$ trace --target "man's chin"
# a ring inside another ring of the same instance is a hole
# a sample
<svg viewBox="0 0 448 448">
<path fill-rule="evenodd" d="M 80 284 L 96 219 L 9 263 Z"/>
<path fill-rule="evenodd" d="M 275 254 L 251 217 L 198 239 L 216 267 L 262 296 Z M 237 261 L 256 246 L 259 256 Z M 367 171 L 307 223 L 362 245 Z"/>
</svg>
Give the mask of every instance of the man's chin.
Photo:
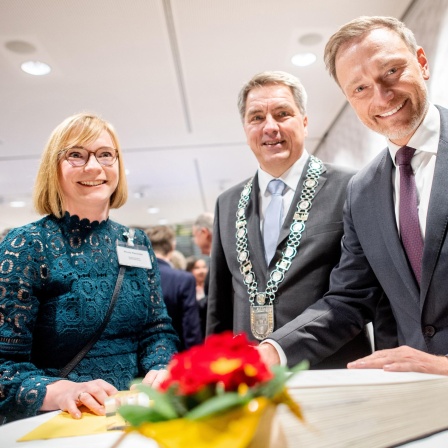
<svg viewBox="0 0 448 448">
<path fill-rule="evenodd" d="M 419 123 L 408 123 L 402 124 L 397 123 L 387 126 L 376 123 L 367 127 L 377 133 L 384 136 L 392 142 L 406 140 L 404 139 L 410 138 L 418 127 Z"/>
<path fill-rule="evenodd" d="M 379 132 L 387 138 L 392 142 L 401 142 L 406 141 L 406 144 L 407 143 L 414 133 L 418 127 L 418 124 L 414 126 L 407 126 L 406 128 L 387 130 L 384 132 Z M 402 143 L 395 143 L 399 145 Z"/>
</svg>

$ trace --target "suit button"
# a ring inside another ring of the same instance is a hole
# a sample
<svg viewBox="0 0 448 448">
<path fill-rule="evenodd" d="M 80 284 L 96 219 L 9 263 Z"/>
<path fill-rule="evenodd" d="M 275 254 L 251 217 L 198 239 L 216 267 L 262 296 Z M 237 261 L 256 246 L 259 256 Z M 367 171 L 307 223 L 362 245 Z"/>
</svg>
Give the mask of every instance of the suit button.
<svg viewBox="0 0 448 448">
<path fill-rule="evenodd" d="M 430 325 L 428 325 L 423 328 L 423 332 L 424 336 L 431 337 L 432 337 L 435 335 L 436 331 L 435 327 Z"/>
</svg>

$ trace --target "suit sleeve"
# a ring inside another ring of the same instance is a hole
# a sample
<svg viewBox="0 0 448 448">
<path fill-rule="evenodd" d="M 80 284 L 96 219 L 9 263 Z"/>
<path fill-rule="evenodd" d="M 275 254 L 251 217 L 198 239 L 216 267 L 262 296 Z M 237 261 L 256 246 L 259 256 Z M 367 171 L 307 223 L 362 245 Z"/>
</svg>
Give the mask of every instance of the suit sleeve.
<svg viewBox="0 0 448 448">
<path fill-rule="evenodd" d="M 199 307 L 196 298 L 196 285 L 194 275 L 190 275 L 185 279 L 181 293 L 182 311 L 182 324 L 183 338 L 186 350 L 195 345 L 202 343 L 202 336 L 199 313 Z"/>
<path fill-rule="evenodd" d="M 389 300 L 384 292 L 378 304 L 373 321 L 374 339 L 375 350 L 380 350 L 398 347 L 399 343 L 398 342 L 397 325 L 390 304 Z"/>
<path fill-rule="evenodd" d="M 347 198 L 344 207 L 344 235 L 342 239 L 342 252 L 340 262 L 333 270 L 330 277 L 330 290 L 324 297 L 311 306 L 296 318 L 272 334 L 270 338 L 274 339 L 283 349 L 287 357 L 289 366 L 293 366 L 303 360 L 307 360 L 313 365 L 336 352 L 342 346 L 361 332 L 367 322 L 372 321 L 379 299 L 384 296 L 382 289 L 365 255 L 354 225 L 351 209 L 353 178 L 348 185 Z"/>
<path fill-rule="evenodd" d="M 143 244 L 147 247 L 152 265 L 152 269 L 148 269 L 148 281 L 151 288 L 151 293 L 148 299 L 151 307 L 151 311 L 147 317 L 147 322 L 144 330 L 140 335 L 138 356 L 139 358 L 140 370 L 145 373 L 152 369 L 157 370 L 164 369 L 173 356 L 177 351 L 179 340 L 177 335 L 171 323 L 163 297 L 161 286 L 159 269 L 157 263 L 156 258 L 149 240 L 143 232 L 139 230 L 136 235 L 140 234 L 143 238 Z"/>
<path fill-rule="evenodd" d="M 215 210 L 214 226 L 210 264 L 210 275 L 209 292 L 207 308 L 207 313 L 206 334 L 208 335 L 222 332 L 226 330 L 233 330 L 233 297 L 232 276 L 227 263 L 222 240 L 220 221 L 220 198 L 218 201 Z"/>
</svg>

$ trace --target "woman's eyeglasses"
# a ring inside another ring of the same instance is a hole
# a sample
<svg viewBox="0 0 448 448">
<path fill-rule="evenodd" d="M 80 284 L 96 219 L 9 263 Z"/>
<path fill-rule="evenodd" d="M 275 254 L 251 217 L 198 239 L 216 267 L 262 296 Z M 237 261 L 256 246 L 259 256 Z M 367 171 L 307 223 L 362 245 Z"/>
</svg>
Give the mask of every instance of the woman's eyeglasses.
<svg viewBox="0 0 448 448">
<path fill-rule="evenodd" d="M 77 167 L 81 167 L 87 164 L 89 160 L 91 155 L 94 155 L 99 164 L 103 166 L 109 166 L 113 165 L 116 161 L 118 157 L 118 153 L 116 149 L 107 147 L 103 147 L 99 148 L 95 151 L 89 151 L 82 147 L 73 147 L 64 150 L 64 157 L 72 166 Z"/>
</svg>

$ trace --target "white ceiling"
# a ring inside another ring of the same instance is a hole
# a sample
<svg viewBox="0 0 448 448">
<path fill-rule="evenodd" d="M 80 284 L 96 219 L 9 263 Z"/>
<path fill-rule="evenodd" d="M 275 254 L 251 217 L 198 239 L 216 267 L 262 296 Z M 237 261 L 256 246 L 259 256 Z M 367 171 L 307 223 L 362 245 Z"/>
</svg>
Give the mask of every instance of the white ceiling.
<svg viewBox="0 0 448 448">
<path fill-rule="evenodd" d="M 305 145 L 310 152 L 314 151 L 345 103 L 344 97 L 326 72 L 322 60 L 323 49 L 328 38 L 340 25 L 360 15 L 390 15 L 401 18 L 412 1 L 406 0 L 57 0 L 0 0 L 0 229 L 20 225 L 35 219 L 31 201 L 33 182 L 41 152 L 51 131 L 67 116 L 82 111 L 96 112 L 115 125 L 123 148 L 130 192 L 128 203 L 110 215 L 123 224 L 145 226 L 156 224 L 162 218 L 170 224 L 192 222 L 202 211 L 213 211 L 216 197 L 224 190 L 253 174 L 258 165 L 246 144 L 236 105 L 238 90 L 253 74 L 266 70 L 283 70 L 298 75 L 308 91 L 309 136 Z M 49 76 L 36 77 L 22 73 L 20 63 L 29 59 L 46 61 L 54 69 Z M 312 67 L 298 68 L 289 63 L 291 56 L 300 51 L 314 51 L 319 59 Z M 24 54 L 9 51 L 4 44 L 11 41 L 27 41 L 37 49 L 32 53 Z M 315 32 L 322 36 L 321 43 L 307 46 L 299 43 L 300 36 Z M 9 202 L 26 200 L 26 208 L 11 208 Z M 148 207 L 160 207 L 160 214 L 147 214 Z"/>
</svg>

